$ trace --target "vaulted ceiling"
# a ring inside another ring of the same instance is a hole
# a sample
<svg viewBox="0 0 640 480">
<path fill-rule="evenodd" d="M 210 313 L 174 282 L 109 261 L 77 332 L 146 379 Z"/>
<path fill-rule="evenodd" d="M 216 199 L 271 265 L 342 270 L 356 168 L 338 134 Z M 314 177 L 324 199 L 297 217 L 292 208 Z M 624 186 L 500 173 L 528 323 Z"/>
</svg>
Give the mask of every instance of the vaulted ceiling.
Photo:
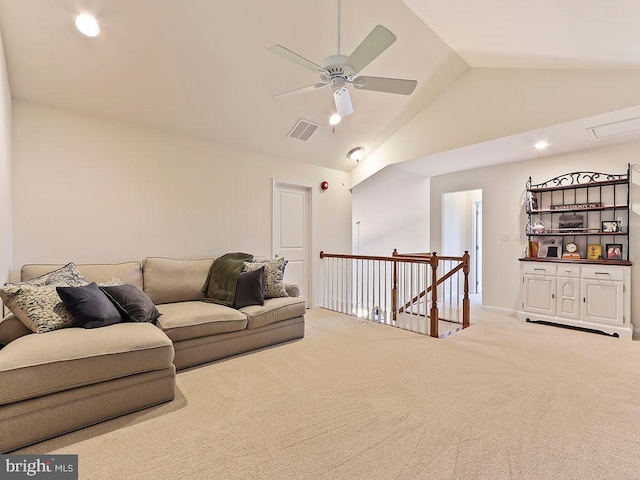
<svg viewBox="0 0 640 480">
<path fill-rule="evenodd" d="M 370 153 L 426 107 L 439 94 L 471 68 L 485 67 L 573 69 L 640 69 L 640 3 L 634 0 L 604 2 L 597 0 L 485 0 L 481 1 L 457 0 L 342 0 L 340 33 L 338 34 L 338 0 L 248 0 L 240 2 L 199 0 L 0 0 L 0 31 L 4 44 L 11 91 L 14 98 L 177 132 L 280 157 L 348 171 L 356 165 L 345 156 L 350 148 L 361 145 Z M 316 74 L 269 52 L 267 46 L 278 43 L 317 63 L 338 52 L 349 55 L 377 24 L 383 24 L 397 36 L 396 42 L 360 72 L 365 75 L 416 79 L 419 85 L 411 96 L 350 89 L 355 111 L 334 128 L 327 122 L 333 106 L 330 88 L 276 99 L 275 94 L 318 82 Z M 101 36 L 86 38 L 74 30 L 74 17 L 83 11 L 95 15 L 101 25 Z M 306 142 L 286 136 L 301 117 L 321 126 Z"/>
</svg>

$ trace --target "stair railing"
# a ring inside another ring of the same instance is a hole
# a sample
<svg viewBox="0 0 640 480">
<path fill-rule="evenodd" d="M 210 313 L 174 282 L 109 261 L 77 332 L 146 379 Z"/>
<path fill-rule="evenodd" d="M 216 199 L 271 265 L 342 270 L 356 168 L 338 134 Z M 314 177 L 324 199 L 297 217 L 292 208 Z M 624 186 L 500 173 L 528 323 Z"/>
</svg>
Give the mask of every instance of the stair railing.
<svg viewBox="0 0 640 480">
<path fill-rule="evenodd" d="M 368 319 L 436 337 L 442 336 L 440 332 L 441 323 L 450 334 L 452 324 L 455 330 L 469 326 L 470 306 L 468 291 L 469 257 L 468 251 L 462 257 L 439 256 L 435 253 L 398 253 L 395 249 L 391 257 L 319 253 L 323 262 L 324 288 L 323 307 L 335 311 Z"/>
</svg>

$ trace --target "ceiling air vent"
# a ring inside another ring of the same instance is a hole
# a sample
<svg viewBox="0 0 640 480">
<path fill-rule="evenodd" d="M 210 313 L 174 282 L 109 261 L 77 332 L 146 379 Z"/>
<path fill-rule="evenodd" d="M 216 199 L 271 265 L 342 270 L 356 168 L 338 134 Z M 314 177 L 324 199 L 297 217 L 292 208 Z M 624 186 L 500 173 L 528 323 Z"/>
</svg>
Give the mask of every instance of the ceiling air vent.
<svg viewBox="0 0 640 480">
<path fill-rule="evenodd" d="M 597 139 L 601 139 L 613 136 L 635 133 L 640 132 L 640 118 L 629 119 L 620 121 L 602 125 L 589 128 L 588 131 Z"/>
<path fill-rule="evenodd" d="M 288 134 L 289 137 L 298 139 L 303 141 L 307 141 L 312 134 L 316 131 L 319 126 L 319 124 L 314 123 L 304 119 L 300 119 Z"/>
</svg>

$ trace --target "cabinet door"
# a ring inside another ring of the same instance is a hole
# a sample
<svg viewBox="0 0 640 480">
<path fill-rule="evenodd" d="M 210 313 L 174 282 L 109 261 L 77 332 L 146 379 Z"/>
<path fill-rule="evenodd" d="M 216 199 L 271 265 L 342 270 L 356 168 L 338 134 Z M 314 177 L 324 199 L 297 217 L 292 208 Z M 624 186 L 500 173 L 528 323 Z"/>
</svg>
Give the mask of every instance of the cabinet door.
<svg viewBox="0 0 640 480">
<path fill-rule="evenodd" d="M 563 277 L 558 277 L 557 300 L 557 315 L 562 317 L 579 319 L 580 315 L 580 303 L 579 286 L 580 282 L 577 278 Z"/>
<path fill-rule="evenodd" d="M 554 316 L 556 309 L 556 302 L 555 298 L 556 290 L 556 278 L 542 275 L 523 275 L 523 308 L 525 311 Z"/>
<path fill-rule="evenodd" d="M 624 282 L 589 279 L 584 279 L 582 282 L 582 296 L 583 302 L 582 319 L 589 322 L 598 323 L 623 325 L 624 306 L 623 302 L 624 286 Z"/>
</svg>

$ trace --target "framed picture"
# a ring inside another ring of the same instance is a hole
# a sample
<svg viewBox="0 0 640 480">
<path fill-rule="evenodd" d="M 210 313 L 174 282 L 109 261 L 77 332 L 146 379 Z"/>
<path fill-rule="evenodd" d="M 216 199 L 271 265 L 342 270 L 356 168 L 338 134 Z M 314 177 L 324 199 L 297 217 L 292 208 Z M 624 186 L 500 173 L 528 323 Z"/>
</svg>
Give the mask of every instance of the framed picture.
<svg viewBox="0 0 640 480">
<path fill-rule="evenodd" d="M 605 258 L 608 260 L 622 260 L 622 256 L 623 248 L 622 244 L 606 244 L 605 253 Z"/>
<path fill-rule="evenodd" d="M 588 244 L 587 249 L 587 259 L 594 260 L 602 259 L 602 245 L 600 244 Z"/>
<path fill-rule="evenodd" d="M 621 225 L 619 222 L 615 221 L 602 221 L 601 224 L 601 231 L 604 233 L 610 233 L 621 232 Z"/>
<path fill-rule="evenodd" d="M 548 237 L 539 239 L 538 252 L 538 257 L 556 258 L 560 258 L 562 253 L 562 237 Z"/>
<path fill-rule="evenodd" d="M 584 215 L 575 214 L 573 215 L 563 215 L 559 217 L 559 229 L 563 231 L 583 230 L 584 226 Z"/>
<path fill-rule="evenodd" d="M 538 199 L 536 195 L 531 192 L 528 191 L 526 197 L 527 197 L 526 204 L 526 211 L 529 212 L 537 211 L 539 207 L 538 206 Z"/>
</svg>

